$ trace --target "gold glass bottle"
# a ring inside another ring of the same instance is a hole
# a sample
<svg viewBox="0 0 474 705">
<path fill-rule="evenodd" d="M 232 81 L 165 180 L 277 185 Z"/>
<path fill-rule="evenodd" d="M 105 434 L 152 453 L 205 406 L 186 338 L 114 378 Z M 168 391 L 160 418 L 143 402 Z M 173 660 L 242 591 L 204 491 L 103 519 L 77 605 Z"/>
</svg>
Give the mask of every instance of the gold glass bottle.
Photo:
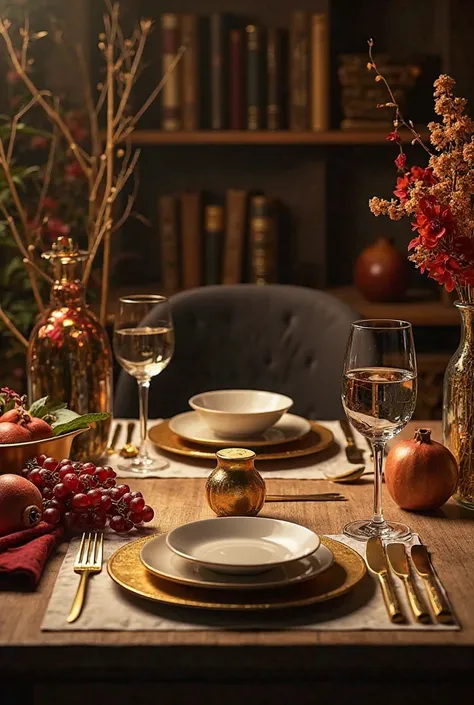
<svg viewBox="0 0 474 705">
<path fill-rule="evenodd" d="M 462 324 L 461 340 L 458 348 L 448 364 L 444 379 L 443 408 L 443 437 L 444 443 L 451 451 L 458 461 L 459 467 L 459 477 L 458 484 L 454 497 L 458 502 L 469 509 L 474 510 L 474 305 L 457 302 L 455 304 L 461 314 Z"/>
<path fill-rule="evenodd" d="M 50 307 L 42 313 L 30 336 L 27 357 L 28 393 L 30 402 L 48 395 L 52 400 L 66 402 L 69 408 L 80 414 L 95 412 L 112 411 L 112 378 L 113 360 L 109 341 L 106 332 L 85 302 L 85 292 L 79 277 L 79 269 L 88 253 L 78 250 L 70 239 L 61 237 L 49 252 L 42 256 L 52 264 L 54 282 L 51 293 Z M 77 459 L 97 460 L 106 449 L 110 424 L 108 420 L 94 424 L 88 432 L 78 436 L 73 445 L 73 456 Z"/>
<path fill-rule="evenodd" d="M 221 450 L 216 453 L 217 461 L 217 466 L 207 480 L 206 487 L 207 501 L 212 510 L 219 516 L 256 516 L 261 509 L 265 501 L 265 482 L 254 466 L 255 452 L 242 448 L 229 448 Z"/>
</svg>

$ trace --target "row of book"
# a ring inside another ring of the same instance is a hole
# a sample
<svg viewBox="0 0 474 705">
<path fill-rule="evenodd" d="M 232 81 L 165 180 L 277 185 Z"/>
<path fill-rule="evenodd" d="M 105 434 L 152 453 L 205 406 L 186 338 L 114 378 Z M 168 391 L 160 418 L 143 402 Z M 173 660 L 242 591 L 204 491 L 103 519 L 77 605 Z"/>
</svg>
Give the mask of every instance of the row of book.
<svg viewBox="0 0 474 705">
<path fill-rule="evenodd" d="M 252 195 L 243 190 L 229 189 L 225 196 L 225 204 L 213 202 L 205 204 L 203 194 L 196 192 L 186 192 L 179 195 L 162 195 L 158 202 L 158 228 L 161 245 L 162 273 L 162 285 L 165 291 L 169 292 L 206 285 L 219 284 L 235 284 L 247 281 L 259 284 L 277 282 L 278 242 L 278 206 L 276 201 L 264 195 Z"/>
<path fill-rule="evenodd" d="M 291 16 L 289 32 L 271 27 L 265 28 L 247 22 L 243 17 L 219 13 L 204 17 L 193 14 L 164 13 L 161 18 L 162 71 L 166 73 L 181 44 L 187 45 L 183 57 L 163 87 L 161 125 L 164 131 L 207 129 L 224 129 L 275 130 L 283 129 L 323 131 L 329 128 L 329 39 L 328 16 L 322 13 L 293 12 Z"/>
</svg>

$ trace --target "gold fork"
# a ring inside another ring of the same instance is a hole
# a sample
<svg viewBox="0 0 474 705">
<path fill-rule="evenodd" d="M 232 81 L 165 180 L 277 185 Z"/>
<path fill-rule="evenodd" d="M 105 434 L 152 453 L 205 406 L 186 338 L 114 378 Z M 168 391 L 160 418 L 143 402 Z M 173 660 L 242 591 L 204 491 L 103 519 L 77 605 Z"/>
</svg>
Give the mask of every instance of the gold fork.
<svg viewBox="0 0 474 705">
<path fill-rule="evenodd" d="M 83 606 L 85 597 L 88 578 L 91 573 L 100 573 L 102 569 L 103 555 L 103 534 L 93 533 L 83 533 L 80 545 L 74 566 L 74 572 L 80 574 L 80 581 L 77 590 L 67 621 L 69 623 L 73 622 L 80 616 Z"/>
</svg>

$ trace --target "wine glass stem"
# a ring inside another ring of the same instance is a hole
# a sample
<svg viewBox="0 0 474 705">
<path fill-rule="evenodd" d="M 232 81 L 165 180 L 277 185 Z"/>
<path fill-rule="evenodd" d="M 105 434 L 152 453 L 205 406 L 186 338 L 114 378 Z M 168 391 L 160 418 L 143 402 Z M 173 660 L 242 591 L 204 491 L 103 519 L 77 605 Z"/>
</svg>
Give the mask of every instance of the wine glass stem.
<svg viewBox="0 0 474 705">
<path fill-rule="evenodd" d="M 384 523 L 382 500 L 383 465 L 385 448 L 385 442 L 375 441 L 373 444 L 374 466 L 374 507 L 372 521 L 377 524 L 381 524 Z"/>
<path fill-rule="evenodd" d="M 147 454 L 146 448 L 147 432 L 148 408 L 148 402 L 150 381 L 146 379 L 144 380 L 138 380 L 139 396 L 139 405 L 140 427 L 141 443 L 140 441 L 139 455 L 146 458 Z"/>
</svg>

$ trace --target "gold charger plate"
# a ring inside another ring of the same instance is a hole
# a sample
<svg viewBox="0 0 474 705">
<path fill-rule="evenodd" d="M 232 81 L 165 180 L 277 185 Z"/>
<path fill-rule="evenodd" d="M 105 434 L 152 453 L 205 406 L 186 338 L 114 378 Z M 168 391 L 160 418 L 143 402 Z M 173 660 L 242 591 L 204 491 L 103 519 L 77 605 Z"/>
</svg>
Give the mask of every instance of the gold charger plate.
<svg viewBox="0 0 474 705">
<path fill-rule="evenodd" d="M 255 450 L 258 460 L 272 460 L 293 458 L 317 453 L 327 449 L 334 441 L 333 433 L 325 427 L 310 420 L 311 430 L 299 440 L 273 446 L 271 451 L 266 449 L 261 453 L 259 448 L 253 448 L 249 445 L 250 449 Z M 173 454 L 197 458 L 215 460 L 215 454 L 216 450 L 212 451 L 195 443 L 187 441 L 171 431 L 168 419 L 151 428 L 148 435 L 151 441 L 160 449 Z M 228 447 L 228 444 L 223 446 Z"/>
<path fill-rule="evenodd" d="M 335 559 L 333 565 L 318 576 L 302 584 L 274 589 L 261 590 L 250 593 L 237 590 L 214 590 L 184 586 L 155 576 L 146 569 L 140 559 L 140 551 L 145 542 L 151 540 L 155 536 L 138 539 L 126 544 L 115 552 L 108 561 L 107 569 L 110 576 L 117 584 L 127 591 L 149 600 L 166 604 L 213 610 L 243 610 L 247 611 L 279 609 L 309 605 L 337 598 L 347 593 L 361 581 L 366 572 L 365 562 L 357 552 L 341 543 L 326 537 L 321 537 L 321 542 L 331 550 Z"/>
</svg>

